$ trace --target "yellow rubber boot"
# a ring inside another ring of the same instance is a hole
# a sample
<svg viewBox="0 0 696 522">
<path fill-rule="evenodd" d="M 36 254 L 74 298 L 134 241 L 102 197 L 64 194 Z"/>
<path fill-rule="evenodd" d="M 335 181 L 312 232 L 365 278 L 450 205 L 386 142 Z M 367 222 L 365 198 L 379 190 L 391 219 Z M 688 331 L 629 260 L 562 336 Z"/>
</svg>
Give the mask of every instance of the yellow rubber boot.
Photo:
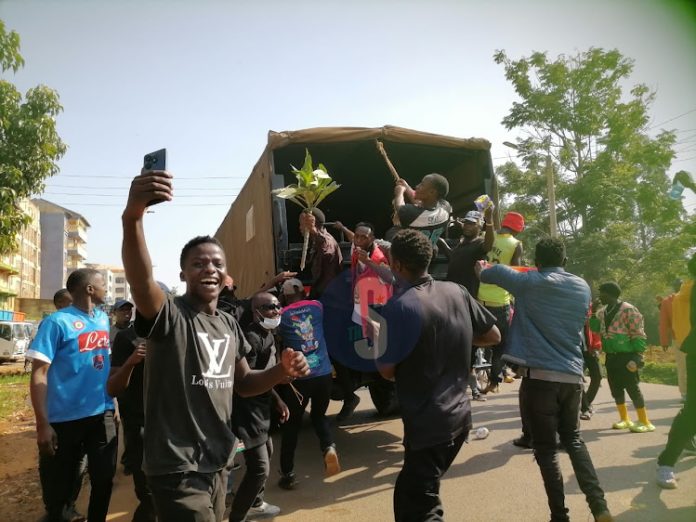
<svg viewBox="0 0 696 522">
<path fill-rule="evenodd" d="M 612 428 L 617 430 L 630 429 L 634 426 L 633 422 L 629 419 L 627 407 L 625 403 L 623 404 L 617 404 L 616 406 L 620 416 L 620 421 L 612 425 Z"/>
<path fill-rule="evenodd" d="M 644 407 L 642 408 L 636 408 L 637 413 L 639 421 L 629 428 L 632 432 L 637 433 L 643 433 L 655 431 L 655 427 L 650 422 L 648 418 L 646 408 Z"/>
</svg>

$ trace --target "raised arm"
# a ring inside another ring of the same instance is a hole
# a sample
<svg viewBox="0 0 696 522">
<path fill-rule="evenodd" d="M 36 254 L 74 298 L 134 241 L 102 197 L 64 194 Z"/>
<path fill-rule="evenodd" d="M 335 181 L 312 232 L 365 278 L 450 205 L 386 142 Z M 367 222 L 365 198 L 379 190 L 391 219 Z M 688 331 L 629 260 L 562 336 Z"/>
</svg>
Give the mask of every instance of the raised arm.
<svg viewBox="0 0 696 522">
<path fill-rule="evenodd" d="M 394 209 L 398 212 L 399 208 L 405 205 L 404 194 L 406 190 L 405 181 L 403 184 L 399 183 L 396 184 L 394 190 L 394 198 L 393 203 Z"/>
<path fill-rule="evenodd" d="M 126 277 L 131 289 L 132 296 L 139 313 L 146 319 L 154 319 L 161 308 L 165 298 L 164 293 L 156 283 L 153 276 L 151 259 L 146 244 L 143 226 L 143 219 L 148 202 L 157 199 L 171 200 L 173 196 L 172 185 L 172 177 L 167 171 L 149 171 L 137 177 L 132 181 L 127 204 L 122 216 L 123 230 L 122 256 Z"/>
<path fill-rule="evenodd" d="M 272 289 L 281 284 L 287 280 L 296 276 L 298 272 L 285 271 L 281 271 L 275 276 L 270 280 L 262 285 L 258 292 L 264 292 L 268 290 Z"/>
<path fill-rule="evenodd" d="M 354 232 L 349 229 L 339 221 L 335 221 L 333 225 L 334 228 L 338 231 L 343 233 L 347 241 L 352 242 L 354 237 Z"/>
<path fill-rule="evenodd" d="M 490 252 L 493 246 L 495 239 L 495 233 L 494 226 L 492 220 L 492 207 L 488 207 L 485 211 L 484 216 L 484 223 L 485 231 L 483 249 L 486 253 Z M 521 250 L 520 252 L 520 259 L 521 257 Z"/>
<path fill-rule="evenodd" d="M 444 254 L 447 259 L 449 259 L 452 251 L 453 250 L 445 240 L 441 237 L 439 237 L 437 241 L 438 251 L 443 254 Z"/>
</svg>

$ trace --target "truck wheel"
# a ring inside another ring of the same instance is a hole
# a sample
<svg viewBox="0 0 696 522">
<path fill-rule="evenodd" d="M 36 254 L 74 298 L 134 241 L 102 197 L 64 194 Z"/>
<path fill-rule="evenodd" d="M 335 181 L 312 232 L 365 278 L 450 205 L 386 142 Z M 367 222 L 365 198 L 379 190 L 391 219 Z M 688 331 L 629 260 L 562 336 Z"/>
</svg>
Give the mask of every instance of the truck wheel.
<svg viewBox="0 0 696 522">
<path fill-rule="evenodd" d="M 373 403 L 379 415 L 385 416 L 398 412 L 398 403 L 394 383 L 387 381 L 383 379 L 379 379 L 368 384 L 369 392 Z"/>
</svg>

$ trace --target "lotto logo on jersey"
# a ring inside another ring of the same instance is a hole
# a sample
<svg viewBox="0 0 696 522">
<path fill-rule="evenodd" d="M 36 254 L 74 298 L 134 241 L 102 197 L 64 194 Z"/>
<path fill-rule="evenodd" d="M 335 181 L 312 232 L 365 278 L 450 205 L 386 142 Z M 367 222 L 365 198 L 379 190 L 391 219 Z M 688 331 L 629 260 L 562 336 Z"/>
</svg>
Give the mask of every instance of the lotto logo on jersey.
<svg viewBox="0 0 696 522">
<path fill-rule="evenodd" d="M 79 352 L 84 352 L 91 351 L 96 349 L 109 348 L 110 345 L 109 340 L 109 335 L 107 331 L 99 330 L 101 331 L 95 331 L 83 333 L 78 336 L 78 344 Z"/>
</svg>

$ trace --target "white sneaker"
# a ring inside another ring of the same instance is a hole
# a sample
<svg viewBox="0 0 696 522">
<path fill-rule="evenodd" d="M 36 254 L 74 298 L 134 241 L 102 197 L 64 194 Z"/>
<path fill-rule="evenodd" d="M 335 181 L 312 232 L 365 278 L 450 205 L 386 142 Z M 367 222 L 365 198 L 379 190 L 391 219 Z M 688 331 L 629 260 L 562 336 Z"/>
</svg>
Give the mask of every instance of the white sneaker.
<svg viewBox="0 0 696 522">
<path fill-rule="evenodd" d="M 325 477 L 330 477 L 339 473 L 341 469 L 337 453 L 335 447 L 331 444 L 324 452 Z"/>
<path fill-rule="evenodd" d="M 277 515 L 281 512 L 281 509 L 277 506 L 268 503 L 264 501 L 258 506 L 252 506 L 249 510 L 247 514 L 247 518 L 252 519 L 257 519 L 269 517 L 273 517 Z"/>
<path fill-rule="evenodd" d="M 677 481 L 674 472 L 674 468 L 669 466 L 658 466 L 656 478 L 656 482 L 661 488 L 666 489 L 677 489 Z"/>
</svg>

